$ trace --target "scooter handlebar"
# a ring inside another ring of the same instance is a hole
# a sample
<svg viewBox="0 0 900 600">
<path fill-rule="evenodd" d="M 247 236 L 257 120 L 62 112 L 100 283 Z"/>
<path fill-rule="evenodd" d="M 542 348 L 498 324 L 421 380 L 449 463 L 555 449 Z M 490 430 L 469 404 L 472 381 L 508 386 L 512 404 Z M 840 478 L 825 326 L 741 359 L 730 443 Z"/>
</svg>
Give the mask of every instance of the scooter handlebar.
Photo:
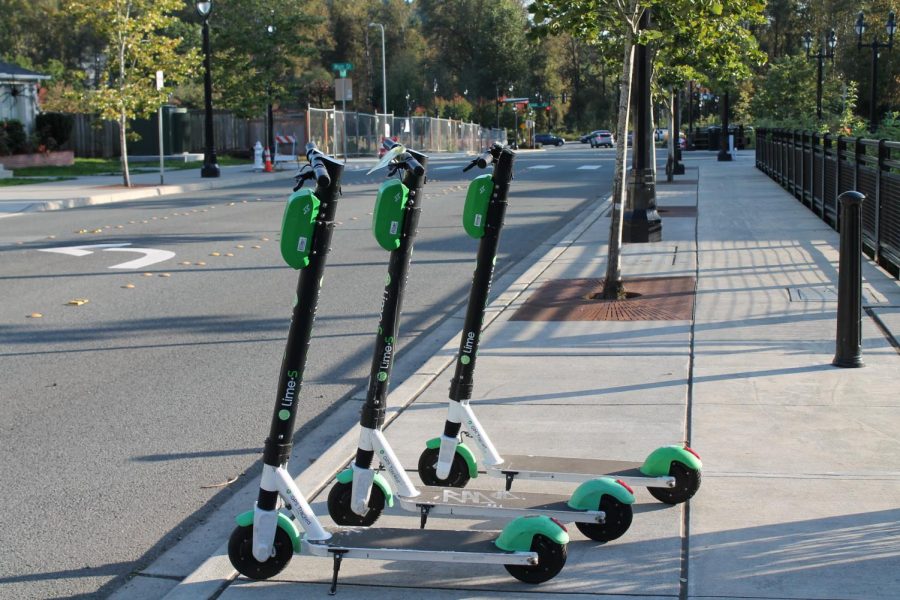
<svg viewBox="0 0 900 600">
<path fill-rule="evenodd" d="M 417 176 L 421 176 L 425 173 L 425 169 L 415 158 L 408 154 L 405 159 L 402 160 L 406 166 L 407 170 L 413 173 Z"/>
<path fill-rule="evenodd" d="M 306 155 L 315 175 L 318 186 L 326 187 L 330 185 L 331 179 L 328 173 L 323 160 L 325 156 L 316 146 L 314 142 L 309 142 L 306 147 Z"/>
</svg>

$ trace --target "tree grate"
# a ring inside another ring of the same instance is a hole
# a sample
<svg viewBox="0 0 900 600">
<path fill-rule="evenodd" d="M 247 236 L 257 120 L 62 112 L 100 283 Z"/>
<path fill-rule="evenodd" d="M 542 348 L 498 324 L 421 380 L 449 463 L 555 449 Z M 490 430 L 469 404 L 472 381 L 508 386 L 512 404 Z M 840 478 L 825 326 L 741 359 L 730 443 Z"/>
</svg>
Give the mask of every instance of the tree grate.
<svg viewBox="0 0 900 600">
<path fill-rule="evenodd" d="M 595 278 L 548 280 L 512 315 L 511 321 L 626 321 L 691 320 L 695 293 L 695 277 L 679 277 L 660 277 L 623 279 L 624 287 L 628 297 L 621 300 L 606 300 L 601 298 L 604 280 Z"/>
</svg>

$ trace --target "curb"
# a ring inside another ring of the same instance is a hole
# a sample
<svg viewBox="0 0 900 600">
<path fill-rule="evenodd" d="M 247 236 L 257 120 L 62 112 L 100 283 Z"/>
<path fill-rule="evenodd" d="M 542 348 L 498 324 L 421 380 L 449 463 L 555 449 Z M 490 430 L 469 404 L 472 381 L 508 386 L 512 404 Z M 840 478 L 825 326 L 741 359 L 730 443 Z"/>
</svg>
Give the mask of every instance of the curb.
<svg viewBox="0 0 900 600">
<path fill-rule="evenodd" d="M 186 539 L 162 555 L 111 596 L 115 599 L 160 596 L 161 580 L 178 580 L 164 596 L 165 600 L 216 598 L 238 575 L 227 557 L 227 540 L 210 552 L 206 539 L 221 538 L 222 532 L 233 527 L 233 517 L 253 504 L 259 481 L 255 475 L 209 518 L 189 534 Z M 353 397 L 340 406 L 309 436 L 295 445 L 290 464 L 301 464 L 298 455 L 317 456 L 314 462 L 293 477 L 310 498 L 320 493 L 352 458 L 357 447 L 359 405 Z M 598 219 L 603 218 L 607 211 L 610 199 L 609 195 L 583 209 L 563 228 L 510 268 L 495 284 L 495 289 L 502 290 L 488 306 L 483 329 L 487 328 L 512 304 Z M 466 308 L 462 308 L 446 319 L 424 342 L 429 346 L 437 345 L 439 349 L 390 393 L 385 429 L 430 386 L 454 361 Z M 207 557 L 185 577 L 181 568 L 186 564 L 197 564 L 197 554 Z"/>
</svg>

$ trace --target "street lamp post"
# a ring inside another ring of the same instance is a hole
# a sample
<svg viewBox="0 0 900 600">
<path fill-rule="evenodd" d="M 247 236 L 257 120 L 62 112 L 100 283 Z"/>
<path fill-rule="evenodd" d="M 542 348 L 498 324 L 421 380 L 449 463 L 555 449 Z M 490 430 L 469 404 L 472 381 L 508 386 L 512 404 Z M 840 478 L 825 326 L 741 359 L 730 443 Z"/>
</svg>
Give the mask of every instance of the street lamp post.
<svg viewBox="0 0 900 600">
<path fill-rule="evenodd" d="M 817 62 L 817 120 L 822 121 L 823 69 L 824 59 L 829 58 L 833 62 L 836 43 L 836 35 L 834 29 L 831 29 L 826 38 L 825 53 L 821 44 L 816 54 L 811 54 L 812 42 L 812 37 L 811 33 L 808 29 L 802 38 L 802 42 L 806 52 L 807 59 L 815 59 Z"/>
<path fill-rule="evenodd" d="M 864 47 L 872 48 L 872 67 L 870 89 L 870 132 L 874 133 L 878 125 L 878 117 L 876 107 L 878 63 L 879 50 L 882 48 L 892 49 L 893 42 L 893 38 L 896 28 L 895 12 L 890 11 L 886 25 L 886 30 L 888 37 L 888 43 L 879 42 L 877 33 L 872 42 L 867 44 L 862 44 L 862 36 L 865 32 L 867 26 L 864 20 L 863 12 L 859 12 L 855 27 L 858 38 L 858 51 Z"/>
<path fill-rule="evenodd" d="M 266 87 L 267 97 L 266 136 L 266 145 L 269 150 L 273 166 L 275 163 L 275 156 L 274 119 L 272 97 L 271 81 L 267 81 Z M 276 28 L 272 23 L 266 26 L 266 32 L 271 44 L 273 41 Z M 272 11 L 272 16 L 274 19 L 274 11 Z M 268 75 L 271 77 L 271 73 Z"/>
<path fill-rule="evenodd" d="M 627 201 L 629 208 L 624 214 L 623 223 L 623 241 L 634 243 L 662 241 L 662 222 L 656 204 L 654 171 L 653 166 L 653 133 L 650 126 L 651 108 L 651 65 L 649 49 L 646 44 L 638 44 L 636 48 L 634 74 L 635 85 L 634 104 L 635 115 L 634 124 L 634 138 L 632 168 L 628 176 Z M 641 17 L 639 28 L 648 30 L 651 25 L 649 9 L 645 9 Z"/>
<path fill-rule="evenodd" d="M 385 32 L 384 25 L 380 23 L 371 22 L 367 25 L 370 27 L 379 27 L 381 32 L 382 65 L 382 90 L 383 102 L 382 109 L 385 116 L 385 122 L 387 119 L 387 115 L 388 111 L 387 108 L 386 77 L 386 65 L 385 42 Z M 384 133 L 386 137 L 388 133 L 386 130 Z"/>
<path fill-rule="evenodd" d="M 212 105 L 212 87 L 211 78 L 209 29 L 208 20 L 212 5 L 212 1 L 198 1 L 195 6 L 202 19 L 202 42 L 204 57 L 204 67 L 205 71 L 204 80 L 205 110 L 205 138 L 204 161 L 201 171 L 201 177 L 206 178 L 219 177 L 220 173 L 215 152 Z"/>
<path fill-rule="evenodd" d="M 729 114 L 730 110 L 729 103 L 729 92 L 725 91 L 720 100 L 722 127 L 720 139 L 720 149 L 717 157 L 717 161 L 723 162 L 731 161 L 733 158 L 730 151 L 729 134 Z"/>
</svg>

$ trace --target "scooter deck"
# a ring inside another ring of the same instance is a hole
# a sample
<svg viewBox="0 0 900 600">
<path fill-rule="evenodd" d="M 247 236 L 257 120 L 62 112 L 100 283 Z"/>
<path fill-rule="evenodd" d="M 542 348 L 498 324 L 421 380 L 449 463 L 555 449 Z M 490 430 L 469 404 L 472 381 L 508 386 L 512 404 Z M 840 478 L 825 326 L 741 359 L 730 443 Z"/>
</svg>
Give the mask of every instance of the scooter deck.
<svg viewBox="0 0 900 600">
<path fill-rule="evenodd" d="M 406 510 L 445 515 L 514 517 L 540 514 L 565 522 L 599 523 L 604 521 L 605 514 L 600 510 L 588 511 L 573 509 L 568 506 L 569 497 L 562 494 L 526 492 L 514 492 L 499 490 L 482 490 L 467 488 L 445 488 L 434 486 L 423 486 L 418 488 L 420 495 L 413 497 L 398 496 L 401 506 Z"/>
<path fill-rule="evenodd" d="M 424 530 L 397 528 L 356 528 L 328 527 L 327 531 L 333 535 L 330 539 L 322 541 L 303 539 L 302 552 L 324 557 L 339 554 L 346 558 L 357 558 L 387 560 L 402 560 L 432 562 L 452 562 L 529 565 L 537 564 L 537 552 L 507 552 L 497 548 L 494 542 L 500 533 L 495 531 Z"/>
<path fill-rule="evenodd" d="M 630 486 L 669 487 L 674 484 L 674 478 L 666 476 L 660 477 L 651 477 L 643 474 L 640 470 L 642 463 L 630 461 L 540 456 L 532 455 L 517 455 L 503 454 L 504 462 L 497 465 L 487 465 L 487 471 L 489 475 L 500 477 L 513 478 L 582 482 L 599 477 L 609 477 L 621 480 Z"/>
</svg>

